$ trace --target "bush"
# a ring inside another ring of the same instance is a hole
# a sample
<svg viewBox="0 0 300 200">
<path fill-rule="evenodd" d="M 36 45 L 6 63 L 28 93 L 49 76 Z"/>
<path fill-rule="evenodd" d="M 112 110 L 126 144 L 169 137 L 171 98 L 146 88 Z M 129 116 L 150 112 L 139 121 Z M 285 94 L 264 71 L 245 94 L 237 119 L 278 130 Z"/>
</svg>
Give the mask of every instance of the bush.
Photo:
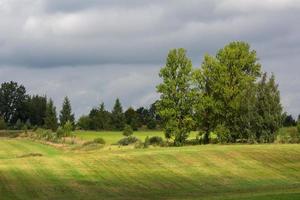
<svg viewBox="0 0 300 200">
<path fill-rule="evenodd" d="M 92 141 L 95 143 L 100 144 L 105 144 L 106 143 L 104 139 L 102 138 L 96 138 Z"/>
<path fill-rule="evenodd" d="M 220 143 L 228 143 L 232 142 L 232 138 L 230 132 L 230 130 L 226 127 L 223 125 L 218 125 L 215 130 L 216 131 L 214 131 L 217 136 L 217 141 Z"/>
<path fill-rule="evenodd" d="M 119 145 L 126 146 L 132 144 L 133 144 L 139 141 L 139 139 L 133 136 L 129 136 L 124 138 L 123 138 L 120 140 L 118 142 Z"/>
<path fill-rule="evenodd" d="M 297 130 L 300 135 L 300 121 L 298 121 L 297 126 Z"/>
<path fill-rule="evenodd" d="M 65 135 L 64 130 L 60 125 L 56 131 L 56 134 L 58 138 L 61 138 Z"/>
<path fill-rule="evenodd" d="M 209 143 L 214 144 L 218 143 L 218 135 L 214 132 L 210 132 L 209 135 Z"/>
<path fill-rule="evenodd" d="M 64 125 L 63 127 L 64 135 L 65 136 L 70 136 L 73 129 L 73 127 L 72 123 L 68 120 Z"/>
<path fill-rule="evenodd" d="M 276 140 L 274 140 L 278 143 L 300 143 L 300 134 L 298 132 L 297 128 L 293 127 L 288 127 L 290 128 L 284 128 L 280 129 L 276 137 Z"/>
<path fill-rule="evenodd" d="M 144 148 L 148 148 L 150 144 L 149 137 L 147 136 L 144 141 Z"/>
<path fill-rule="evenodd" d="M 123 135 L 129 137 L 127 136 L 131 136 L 133 134 L 133 130 L 132 130 L 131 126 L 126 124 L 123 131 Z"/>
<path fill-rule="evenodd" d="M 152 145 L 162 145 L 163 143 L 163 139 L 161 137 L 157 136 L 154 136 L 149 138 L 149 143 Z"/>
</svg>

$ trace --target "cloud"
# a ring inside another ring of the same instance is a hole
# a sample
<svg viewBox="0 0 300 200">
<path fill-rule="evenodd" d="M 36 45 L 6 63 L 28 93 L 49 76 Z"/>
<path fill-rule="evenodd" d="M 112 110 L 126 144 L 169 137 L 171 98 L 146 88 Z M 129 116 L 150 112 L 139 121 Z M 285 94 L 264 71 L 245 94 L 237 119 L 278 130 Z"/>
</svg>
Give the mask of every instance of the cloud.
<svg viewBox="0 0 300 200">
<path fill-rule="evenodd" d="M 87 111 L 89 107 L 94 106 L 101 99 L 111 103 L 116 96 L 120 97 L 126 105 L 144 105 L 158 97 L 155 91 L 155 84 L 159 81 L 157 75 L 159 67 L 163 66 L 167 52 L 172 48 L 185 47 L 195 66 L 199 66 L 205 53 L 215 54 L 217 50 L 232 40 L 241 40 L 249 42 L 256 51 L 266 71 L 275 73 L 278 78 L 285 108 L 295 115 L 300 112 L 300 98 L 296 94 L 296 87 L 300 82 L 290 78 L 300 73 L 299 63 L 300 43 L 300 28 L 297 24 L 300 18 L 300 2 L 296 0 L 244 0 L 239 2 L 232 0 L 192 0 L 188 2 L 180 0 L 161 1 L 157 0 L 148 1 L 98 0 L 0 0 L 0 62 L 1 80 L 15 79 L 26 84 L 31 92 L 42 92 L 54 97 L 59 103 L 65 94 L 73 95 L 74 106 L 80 114 Z M 78 89 L 68 92 L 73 85 Z"/>
</svg>

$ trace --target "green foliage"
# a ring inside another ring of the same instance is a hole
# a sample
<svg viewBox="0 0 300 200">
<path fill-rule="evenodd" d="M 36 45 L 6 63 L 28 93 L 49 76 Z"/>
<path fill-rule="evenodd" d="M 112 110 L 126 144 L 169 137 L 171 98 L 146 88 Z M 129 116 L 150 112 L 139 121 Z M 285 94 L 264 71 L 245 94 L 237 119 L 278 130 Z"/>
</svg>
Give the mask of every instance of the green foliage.
<svg viewBox="0 0 300 200">
<path fill-rule="evenodd" d="M 71 136 L 72 131 L 73 129 L 73 125 L 71 121 L 67 121 L 64 125 L 63 128 L 65 138 L 66 137 Z"/>
<path fill-rule="evenodd" d="M 40 126 L 40 127 L 44 125 L 44 120 L 46 116 L 47 100 L 46 96 L 32 95 L 34 96 L 30 96 L 27 98 L 25 108 L 26 106 L 27 120 L 29 120 L 31 124 L 32 125 L 36 126 Z"/>
<path fill-rule="evenodd" d="M 16 130 L 22 130 L 22 129 L 24 125 L 24 123 L 19 119 L 18 119 L 14 127 Z"/>
<path fill-rule="evenodd" d="M 102 138 L 95 138 L 93 141 L 95 142 L 93 143 L 104 144 L 106 143 L 104 139 Z"/>
<path fill-rule="evenodd" d="M 283 122 L 283 126 L 286 127 L 296 126 L 296 124 L 297 124 L 295 119 L 294 119 L 292 115 L 287 115 L 287 113 L 283 113 L 282 118 Z"/>
<path fill-rule="evenodd" d="M 7 125 L 3 117 L 0 116 L 0 130 L 5 130 L 7 127 Z"/>
<path fill-rule="evenodd" d="M 297 126 L 298 133 L 300 134 L 300 121 L 298 121 Z"/>
<path fill-rule="evenodd" d="M 89 128 L 87 129 L 94 130 L 107 130 L 111 129 L 111 114 L 107 111 L 105 110 L 105 106 L 102 102 L 99 108 L 93 108 L 90 112 L 88 118 L 89 116 Z"/>
<path fill-rule="evenodd" d="M 289 128 L 284 128 L 280 129 L 280 130 L 277 135 L 276 138 L 275 142 L 280 143 L 300 143 L 300 133 L 298 131 L 296 127 L 287 127 Z"/>
<path fill-rule="evenodd" d="M 260 76 L 261 72 L 261 66 L 258 62 L 255 51 L 250 49 L 249 44 L 242 42 L 233 42 L 219 50 L 215 57 L 207 55 L 204 58 L 201 69 L 196 70 L 193 75 L 195 85 L 194 89 L 196 96 L 193 106 L 195 111 L 194 118 L 197 122 L 198 129 L 205 131 L 201 140 L 205 143 L 209 143 L 209 134 L 213 131 L 217 130 L 220 142 L 234 142 L 238 140 L 258 140 L 262 142 L 272 142 L 276 131 L 281 127 L 281 119 L 282 107 L 280 101 L 280 96 L 274 75 L 272 75 L 268 81 L 266 73 L 262 76 L 262 80 L 257 84 L 257 80 Z M 218 126 L 222 123 L 222 127 Z"/>
<path fill-rule="evenodd" d="M 92 128 L 90 128 L 91 120 L 89 116 L 82 116 L 78 119 L 77 126 L 78 128 L 84 130 L 88 130 Z"/>
<path fill-rule="evenodd" d="M 130 107 L 125 111 L 124 115 L 125 113 L 125 120 L 126 124 L 129 124 L 132 128 L 132 129 L 136 131 L 138 128 L 138 117 L 136 111 L 131 107 Z"/>
<path fill-rule="evenodd" d="M 187 138 L 194 125 L 192 106 L 193 94 L 191 89 L 192 79 L 192 64 L 190 59 L 186 55 L 186 51 L 183 49 L 174 49 L 169 52 L 167 59 L 166 64 L 160 71 L 159 75 L 162 79 L 163 82 L 157 86 L 157 91 L 161 94 L 160 99 L 157 104 L 157 108 L 159 115 L 162 119 L 164 124 L 164 128 L 167 138 L 174 138 L 174 145 L 182 145 Z"/>
<path fill-rule="evenodd" d="M 0 114 L 3 118 L 6 124 L 13 125 L 17 122 L 18 119 L 24 121 L 26 120 L 26 114 L 25 105 L 27 96 L 25 87 L 22 85 L 18 85 L 18 83 L 12 81 L 10 82 L 5 82 L 1 84 L 0 91 Z"/>
<path fill-rule="evenodd" d="M 222 125 L 218 125 L 214 131 L 216 133 L 217 137 L 219 143 L 228 143 L 232 142 L 232 138 L 230 132 L 230 130 L 225 126 L 221 124 Z"/>
<path fill-rule="evenodd" d="M 46 116 L 44 120 L 45 122 L 45 128 L 47 129 L 51 129 L 52 131 L 56 131 L 58 127 L 57 117 L 56 108 L 53 103 L 52 99 L 48 99 L 50 100 L 47 102 L 46 112 Z"/>
<path fill-rule="evenodd" d="M 163 139 L 161 137 L 157 136 L 152 136 L 154 137 L 150 137 L 149 140 L 150 145 L 158 145 L 159 146 L 163 144 Z"/>
<path fill-rule="evenodd" d="M 117 130 L 123 130 L 125 125 L 125 117 L 123 111 L 122 106 L 119 99 L 117 98 L 115 102 L 115 104 L 111 114 L 112 122 L 111 122 L 114 129 Z"/>
<path fill-rule="evenodd" d="M 69 101 L 68 97 L 65 97 L 63 102 L 62 109 L 60 112 L 59 118 L 60 122 L 60 125 L 63 126 L 69 121 L 70 122 L 72 126 L 72 130 L 74 130 L 75 126 L 75 118 L 73 113 L 72 115 L 72 110 L 70 100 Z"/>
<path fill-rule="evenodd" d="M 143 145 L 144 148 L 148 148 L 150 144 L 149 137 L 150 136 L 147 136 L 144 141 L 144 145 L 143 143 L 144 147 Z"/>
<path fill-rule="evenodd" d="M 123 138 L 120 140 L 118 142 L 119 145 L 125 146 L 136 143 L 136 142 L 140 141 L 139 139 L 133 136 L 129 136 L 124 138 Z"/>
<path fill-rule="evenodd" d="M 123 135 L 127 137 L 132 135 L 133 133 L 133 131 L 130 125 L 126 124 L 123 131 Z"/>
<path fill-rule="evenodd" d="M 58 138 L 61 138 L 65 136 L 65 134 L 64 129 L 60 126 L 59 126 L 56 131 L 56 134 Z"/>
<path fill-rule="evenodd" d="M 37 138 L 39 139 L 52 142 L 58 142 L 58 137 L 57 137 L 56 133 L 51 130 L 48 130 L 47 128 L 47 130 L 39 128 L 36 130 Z"/>
</svg>

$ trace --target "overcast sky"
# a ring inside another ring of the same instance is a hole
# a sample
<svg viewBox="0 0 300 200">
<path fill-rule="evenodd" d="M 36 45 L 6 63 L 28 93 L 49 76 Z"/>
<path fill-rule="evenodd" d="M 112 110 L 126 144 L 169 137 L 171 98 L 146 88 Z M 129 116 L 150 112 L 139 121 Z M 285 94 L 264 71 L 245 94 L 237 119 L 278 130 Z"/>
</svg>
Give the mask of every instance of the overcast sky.
<svg viewBox="0 0 300 200">
<path fill-rule="evenodd" d="M 140 106 L 146 106 L 155 101 L 159 96 L 155 91 L 155 85 L 160 81 L 157 74 L 159 70 L 164 64 L 169 49 L 181 47 L 185 48 L 195 67 L 200 67 L 204 53 L 214 54 L 228 42 L 236 40 L 242 40 L 250 43 L 251 47 L 256 50 L 265 71 L 274 73 L 280 86 L 282 97 L 282 102 L 286 111 L 295 115 L 300 114 L 300 0 L 294 0 L 185 0 L 155 0 L 147 1 L 135 0 L 129 1 L 117 0 L 0 0 L 0 82 L 13 80 L 25 85 L 30 94 L 45 94 L 53 98 L 59 110 L 64 96 L 69 96 L 76 116 L 86 113 L 103 100 L 110 110 L 116 97 L 120 97 L 124 107 L 132 105 L 136 108 Z"/>
</svg>

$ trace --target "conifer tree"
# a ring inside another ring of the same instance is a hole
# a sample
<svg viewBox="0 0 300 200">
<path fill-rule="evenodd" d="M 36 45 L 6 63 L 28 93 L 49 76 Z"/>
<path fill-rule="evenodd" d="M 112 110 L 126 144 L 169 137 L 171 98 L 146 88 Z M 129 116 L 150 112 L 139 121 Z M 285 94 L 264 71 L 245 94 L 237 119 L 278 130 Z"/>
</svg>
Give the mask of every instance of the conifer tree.
<svg viewBox="0 0 300 200">
<path fill-rule="evenodd" d="M 47 102 L 46 112 L 46 116 L 44 122 L 45 120 L 45 128 L 47 129 L 51 129 L 52 131 L 56 131 L 58 127 L 57 117 L 56 108 L 53 103 L 52 99 L 48 99 L 50 100 Z"/>
<path fill-rule="evenodd" d="M 70 101 L 68 97 L 65 97 L 63 102 L 62 109 L 60 112 L 59 118 L 60 122 L 60 125 L 63 126 L 64 126 L 67 121 L 69 121 L 72 125 L 74 129 L 75 123 L 75 118 L 73 113 L 72 115 L 72 110 Z"/>
<path fill-rule="evenodd" d="M 112 122 L 112 127 L 116 130 L 123 130 L 125 125 L 125 117 L 123 111 L 122 105 L 121 104 L 119 98 L 117 98 L 114 105 L 111 115 L 112 120 L 111 124 Z"/>
</svg>

